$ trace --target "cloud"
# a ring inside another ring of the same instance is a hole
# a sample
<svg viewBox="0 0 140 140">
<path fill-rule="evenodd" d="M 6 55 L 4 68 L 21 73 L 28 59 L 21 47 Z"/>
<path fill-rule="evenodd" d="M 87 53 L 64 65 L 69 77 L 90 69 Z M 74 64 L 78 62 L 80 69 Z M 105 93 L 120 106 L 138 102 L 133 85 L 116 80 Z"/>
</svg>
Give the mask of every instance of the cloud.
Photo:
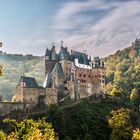
<svg viewBox="0 0 140 140">
<path fill-rule="evenodd" d="M 85 25 L 84 24 L 90 23 L 90 22 L 95 20 L 94 17 L 97 16 L 95 12 L 95 15 L 93 11 L 93 14 L 88 11 L 92 11 L 103 10 L 101 11 L 107 10 L 117 5 L 115 4 L 117 3 L 110 3 L 106 4 L 106 2 L 101 0 L 96 1 L 98 0 L 93 1 L 91 0 L 87 0 L 89 1 L 80 2 L 82 1 L 77 2 L 79 1 L 74 2 L 70 2 L 64 5 L 58 12 L 55 16 L 54 19 L 54 24 L 53 28 L 57 29 L 58 30 L 67 30 L 73 29 L 77 27 L 81 27 Z M 92 17 L 91 19 L 91 15 L 83 15 L 87 12 L 90 14 L 92 14 L 93 19 Z M 82 14 L 80 14 L 81 12 Z M 79 26 L 80 25 L 82 26 Z"/>
<path fill-rule="evenodd" d="M 135 38 L 140 36 L 139 29 L 140 31 L 140 1 L 137 0 L 133 1 L 128 0 L 124 2 L 118 1 L 111 1 L 107 3 L 105 0 L 94 1 L 88 0 L 90 1 L 82 2 L 74 2 L 66 3 L 58 12 L 55 16 L 54 19 L 55 24 L 56 34 L 56 39 L 61 37 L 66 43 L 67 46 L 70 47 L 77 49 L 77 48 L 82 50 L 87 49 L 90 54 L 104 56 L 113 52 L 119 49 L 121 49 L 128 46 Z M 83 13 L 89 12 L 87 11 L 90 11 L 88 15 Z"/>
</svg>

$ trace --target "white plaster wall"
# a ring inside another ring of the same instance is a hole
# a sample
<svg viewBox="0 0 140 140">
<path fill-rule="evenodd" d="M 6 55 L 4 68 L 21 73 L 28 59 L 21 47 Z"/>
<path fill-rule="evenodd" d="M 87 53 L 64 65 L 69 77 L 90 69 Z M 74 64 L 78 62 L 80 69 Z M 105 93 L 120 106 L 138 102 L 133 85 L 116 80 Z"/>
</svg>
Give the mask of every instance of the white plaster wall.
<svg viewBox="0 0 140 140">
<path fill-rule="evenodd" d="M 78 59 L 75 59 L 74 62 L 76 67 L 81 68 L 88 69 L 92 69 L 92 66 L 83 64 L 80 64 L 78 61 Z"/>
</svg>

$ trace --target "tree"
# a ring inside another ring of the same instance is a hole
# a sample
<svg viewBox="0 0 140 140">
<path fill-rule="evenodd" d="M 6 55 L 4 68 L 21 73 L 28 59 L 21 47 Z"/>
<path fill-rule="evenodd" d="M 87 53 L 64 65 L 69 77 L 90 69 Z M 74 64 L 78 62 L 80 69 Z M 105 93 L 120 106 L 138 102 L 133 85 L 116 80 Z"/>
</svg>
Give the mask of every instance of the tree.
<svg viewBox="0 0 140 140">
<path fill-rule="evenodd" d="M 20 122 L 15 121 L 17 120 L 11 119 L 12 120 L 7 119 L 5 120 L 4 121 L 4 122 L 10 124 L 13 129 L 12 130 L 8 136 L 5 135 L 7 139 L 12 140 L 12 139 L 15 140 L 24 140 L 22 139 L 27 140 L 35 140 L 33 139 L 40 140 L 58 140 L 57 135 L 54 131 L 54 129 L 53 129 L 51 124 L 46 122 L 44 119 L 36 121 L 35 121 L 31 119 L 26 119 Z"/>
<path fill-rule="evenodd" d="M 140 129 L 139 128 L 135 128 L 134 130 L 133 128 L 133 133 L 132 140 L 140 140 Z"/>
<path fill-rule="evenodd" d="M 125 140 L 129 140 L 131 137 L 131 130 L 132 126 L 130 120 L 130 111 L 131 110 L 122 108 L 120 109 L 119 109 L 115 111 L 114 110 L 112 111 L 111 112 L 109 117 L 108 120 L 109 127 L 113 130 L 112 131 L 110 138 L 112 140 L 121 140 L 121 139 Z"/>
<path fill-rule="evenodd" d="M 114 86 L 111 92 L 111 95 L 114 96 L 120 96 L 118 97 L 122 96 L 123 90 L 122 89 L 115 86 Z"/>
<path fill-rule="evenodd" d="M 140 98 L 140 96 L 137 89 L 135 88 L 133 89 L 132 90 L 130 96 L 130 100 L 132 104 L 136 107 L 137 107 L 137 110 L 139 110 Z"/>
<path fill-rule="evenodd" d="M 118 80 L 122 79 L 122 72 L 120 71 L 116 71 L 114 76 L 114 80 Z"/>
<path fill-rule="evenodd" d="M 106 78 L 107 76 L 106 81 L 107 83 L 112 82 L 114 79 L 114 71 L 110 71 L 112 70 L 106 72 Z"/>
<path fill-rule="evenodd" d="M 0 131 L 0 140 L 6 140 L 7 135 L 1 130 Z"/>
<path fill-rule="evenodd" d="M 12 98 L 12 102 L 16 102 L 16 96 L 15 94 Z"/>
<path fill-rule="evenodd" d="M 111 95 L 111 92 L 113 88 L 113 84 L 112 83 L 108 83 L 105 87 L 105 92 L 110 95 Z"/>
</svg>

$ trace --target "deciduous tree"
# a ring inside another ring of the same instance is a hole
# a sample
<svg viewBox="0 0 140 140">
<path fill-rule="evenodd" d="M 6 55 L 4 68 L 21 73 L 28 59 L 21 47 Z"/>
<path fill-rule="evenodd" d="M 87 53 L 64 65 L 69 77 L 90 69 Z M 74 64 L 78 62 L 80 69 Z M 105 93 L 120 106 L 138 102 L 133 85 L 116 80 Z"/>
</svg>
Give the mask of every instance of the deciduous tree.
<svg viewBox="0 0 140 140">
<path fill-rule="evenodd" d="M 109 126 L 112 130 L 112 132 L 110 138 L 112 140 L 129 140 L 131 137 L 131 130 L 132 126 L 130 120 L 130 110 L 128 109 L 121 108 L 121 109 L 114 111 L 115 110 L 111 111 L 109 118 L 108 117 L 108 122 Z"/>
</svg>

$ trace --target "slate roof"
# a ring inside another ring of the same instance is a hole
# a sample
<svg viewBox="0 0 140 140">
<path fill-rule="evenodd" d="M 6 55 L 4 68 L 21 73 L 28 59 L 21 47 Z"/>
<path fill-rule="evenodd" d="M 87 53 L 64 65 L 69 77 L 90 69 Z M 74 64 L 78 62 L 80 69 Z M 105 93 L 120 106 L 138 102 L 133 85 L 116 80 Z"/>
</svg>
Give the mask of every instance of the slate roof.
<svg viewBox="0 0 140 140">
<path fill-rule="evenodd" d="M 68 48 L 65 48 L 61 46 L 61 49 L 59 53 L 59 60 L 70 60 L 70 58 L 71 58 L 69 53 L 67 49 Z"/>
<path fill-rule="evenodd" d="M 50 58 L 51 54 L 51 52 L 47 47 L 45 54 L 45 56 L 49 56 Z"/>
<path fill-rule="evenodd" d="M 89 65 L 89 61 L 87 55 L 86 54 L 81 52 L 73 51 L 71 55 L 72 55 L 72 57 L 73 61 L 76 57 L 77 58 L 79 63 Z"/>
<path fill-rule="evenodd" d="M 55 47 L 54 45 L 51 49 L 50 51 L 47 47 L 45 54 L 45 56 L 48 56 L 49 60 L 57 60 L 57 54 L 55 52 Z"/>
<path fill-rule="evenodd" d="M 43 86 L 45 88 L 51 88 L 52 86 L 52 77 L 50 73 L 47 73 Z"/>
<path fill-rule="evenodd" d="M 52 75 L 63 76 L 64 75 L 61 64 L 57 62 L 54 67 L 51 73 Z"/>
<path fill-rule="evenodd" d="M 56 60 L 67 60 L 72 61 L 70 60 L 74 61 L 75 58 L 77 58 L 79 63 L 83 64 L 90 65 L 89 63 L 90 61 L 88 58 L 87 54 L 85 53 L 80 52 L 76 51 L 72 51 L 71 56 L 67 49 L 67 47 L 65 47 L 61 46 L 61 48 L 59 54 L 56 54 L 55 52 L 55 56 L 54 56 Z M 52 59 L 52 50 L 53 50 L 56 48 L 54 47 L 53 46 L 51 50 L 47 49 L 46 50 L 45 56 L 49 56 L 49 59 Z"/>
<path fill-rule="evenodd" d="M 35 79 L 36 78 L 30 77 L 21 76 L 21 77 L 20 81 L 24 83 L 25 85 L 25 87 L 38 87 L 38 85 Z"/>
</svg>

